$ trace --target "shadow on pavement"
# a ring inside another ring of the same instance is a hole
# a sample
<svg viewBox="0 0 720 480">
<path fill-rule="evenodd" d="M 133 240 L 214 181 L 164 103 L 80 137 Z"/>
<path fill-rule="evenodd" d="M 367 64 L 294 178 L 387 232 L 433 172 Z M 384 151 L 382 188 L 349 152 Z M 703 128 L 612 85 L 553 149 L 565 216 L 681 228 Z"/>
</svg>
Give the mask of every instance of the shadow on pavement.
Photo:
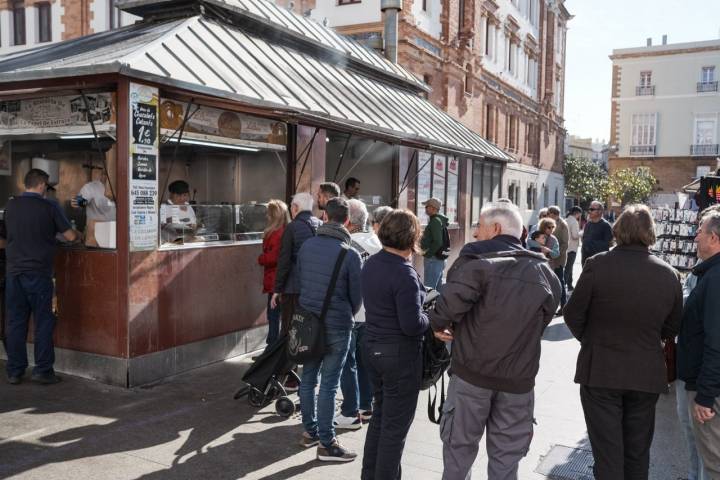
<svg viewBox="0 0 720 480">
<path fill-rule="evenodd" d="M 545 330 L 542 339 L 549 341 L 563 341 L 567 340 L 574 339 L 572 334 L 564 322 L 558 323 L 548 326 Z"/>
<path fill-rule="evenodd" d="M 52 464 L 113 454 L 125 453 L 141 461 L 136 472 L 140 475 L 160 465 L 167 467 L 140 478 L 195 478 L 222 479 L 239 478 L 298 453 L 300 449 L 294 440 L 300 436 L 302 428 L 293 422 L 281 423 L 279 417 L 258 412 L 244 400 L 236 401 L 232 398 L 246 365 L 239 362 L 223 362 L 203 369 L 178 376 L 151 388 L 127 390 L 67 376 L 61 384 L 45 387 L 26 382 L 19 386 L 0 385 L 0 413 L 4 421 L 0 428 L 0 447 L 1 451 L 0 478 L 5 478 Z M 103 462 L 98 461 L 96 478 L 103 478 Z"/>
</svg>

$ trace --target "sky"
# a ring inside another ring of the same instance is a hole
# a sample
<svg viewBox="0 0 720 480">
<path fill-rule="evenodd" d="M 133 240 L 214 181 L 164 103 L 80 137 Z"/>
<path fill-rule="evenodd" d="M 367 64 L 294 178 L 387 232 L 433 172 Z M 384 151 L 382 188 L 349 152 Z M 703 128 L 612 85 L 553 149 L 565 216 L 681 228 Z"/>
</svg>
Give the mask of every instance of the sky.
<svg viewBox="0 0 720 480">
<path fill-rule="evenodd" d="M 646 45 L 646 38 L 653 37 L 653 45 L 661 44 L 662 34 L 668 34 L 668 44 L 720 39 L 720 0 L 566 0 L 565 5 L 574 18 L 570 21 L 567 42 L 565 109 L 565 126 L 569 134 L 608 140 L 610 135 L 611 81 L 612 64 L 608 57 L 614 49 L 641 47 Z"/>
</svg>

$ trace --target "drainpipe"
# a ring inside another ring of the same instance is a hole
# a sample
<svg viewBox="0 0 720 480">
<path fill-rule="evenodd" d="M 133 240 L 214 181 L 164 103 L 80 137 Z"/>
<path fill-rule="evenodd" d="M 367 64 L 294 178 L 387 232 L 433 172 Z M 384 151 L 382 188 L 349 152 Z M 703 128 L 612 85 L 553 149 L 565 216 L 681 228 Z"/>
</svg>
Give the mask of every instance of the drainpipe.
<svg viewBox="0 0 720 480">
<path fill-rule="evenodd" d="M 399 13 L 402 8 L 402 0 L 381 0 L 381 11 L 384 12 L 384 31 L 385 57 L 393 63 L 397 63 L 398 35 L 398 23 Z"/>
</svg>

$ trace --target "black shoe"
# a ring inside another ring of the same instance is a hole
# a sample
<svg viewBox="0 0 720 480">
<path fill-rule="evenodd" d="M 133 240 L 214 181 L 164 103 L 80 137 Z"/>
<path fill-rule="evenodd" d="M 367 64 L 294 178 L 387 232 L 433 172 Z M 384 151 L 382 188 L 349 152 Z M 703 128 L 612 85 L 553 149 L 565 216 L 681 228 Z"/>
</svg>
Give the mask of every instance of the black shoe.
<svg viewBox="0 0 720 480">
<path fill-rule="evenodd" d="M 12 385 L 17 385 L 21 384 L 22 380 L 22 376 L 20 375 L 14 376 L 16 375 L 12 375 L 7 377 L 7 382 Z"/>
<path fill-rule="evenodd" d="M 33 374 L 31 378 L 32 381 L 45 385 L 57 384 L 57 383 L 61 382 L 61 378 L 54 373 L 48 373 L 44 374 Z"/>
</svg>

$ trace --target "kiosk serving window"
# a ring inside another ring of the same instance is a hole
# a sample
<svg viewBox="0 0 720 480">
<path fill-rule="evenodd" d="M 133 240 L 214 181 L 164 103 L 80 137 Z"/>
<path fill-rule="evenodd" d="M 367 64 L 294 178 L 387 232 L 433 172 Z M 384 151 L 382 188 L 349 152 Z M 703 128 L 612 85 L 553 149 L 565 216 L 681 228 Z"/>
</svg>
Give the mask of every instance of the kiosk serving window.
<svg viewBox="0 0 720 480">
<path fill-rule="evenodd" d="M 286 127 L 284 123 L 234 112 L 163 99 L 160 104 L 161 141 L 159 165 L 160 211 L 160 248 L 196 247 L 247 241 L 260 241 L 266 224 L 267 201 L 274 198 L 285 199 L 287 168 L 286 146 L 287 142 Z"/>
<path fill-rule="evenodd" d="M 459 165 L 459 159 L 453 156 L 423 151 L 419 151 L 417 155 L 418 174 L 417 179 L 417 213 L 421 223 L 427 224 L 428 218 L 422 203 L 431 198 L 437 198 L 444 202 L 440 213 L 448 217 L 450 225 L 457 222 L 458 197 L 459 191 L 458 183 Z"/>
</svg>

